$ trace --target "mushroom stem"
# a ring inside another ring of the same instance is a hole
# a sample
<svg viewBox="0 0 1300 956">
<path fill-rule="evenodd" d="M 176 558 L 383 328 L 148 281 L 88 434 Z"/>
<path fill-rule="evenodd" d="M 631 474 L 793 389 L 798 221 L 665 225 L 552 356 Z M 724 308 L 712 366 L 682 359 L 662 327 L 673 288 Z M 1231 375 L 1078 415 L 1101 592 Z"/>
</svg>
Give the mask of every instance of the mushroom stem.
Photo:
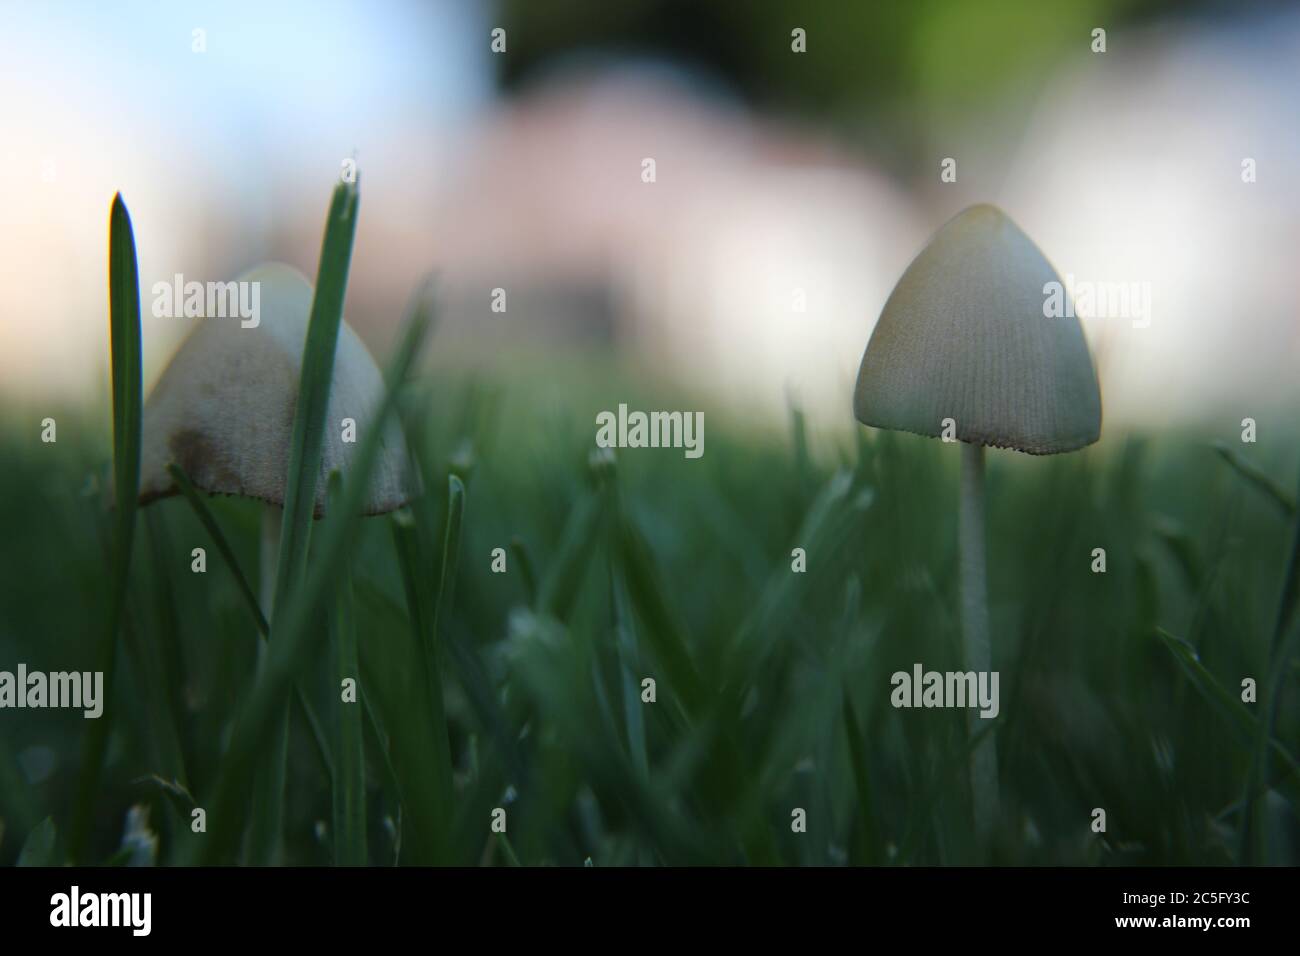
<svg viewBox="0 0 1300 956">
<path fill-rule="evenodd" d="M 984 469 L 984 447 L 980 444 L 962 443 L 959 538 L 960 552 L 961 604 L 963 647 L 966 667 L 977 673 L 991 671 L 987 592 Z M 986 832 L 997 813 L 997 763 L 995 742 L 991 730 L 972 753 L 970 773 L 974 816 L 977 832 Z M 973 737 L 981 719 L 973 709 L 968 720 Z"/>
</svg>

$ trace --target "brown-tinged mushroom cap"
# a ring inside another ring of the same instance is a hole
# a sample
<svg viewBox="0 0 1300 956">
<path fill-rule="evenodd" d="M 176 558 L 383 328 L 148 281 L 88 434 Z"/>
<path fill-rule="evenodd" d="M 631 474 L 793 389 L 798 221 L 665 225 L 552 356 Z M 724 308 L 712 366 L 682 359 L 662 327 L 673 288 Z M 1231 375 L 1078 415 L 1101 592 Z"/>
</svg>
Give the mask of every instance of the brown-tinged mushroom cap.
<svg viewBox="0 0 1300 956">
<path fill-rule="evenodd" d="M 178 491 L 166 469 L 171 462 L 179 465 L 198 488 L 213 494 L 240 495 L 283 506 L 303 351 L 313 295 L 312 286 L 302 274 L 287 265 L 266 262 L 238 278 L 237 282 L 260 283 L 259 324 L 245 327 L 238 318 L 206 318 L 183 342 L 144 404 L 140 496 L 142 505 Z M 346 479 L 352 458 L 383 399 L 383 378 L 364 344 L 344 321 L 339 330 L 315 505 L 316 516 L 324 513 L 327 473 L 338 468 Z M 378 461 L 370 477 L 364 513 L 377 515 L 400 507 L 407 502 L 407 451 L 399 426 L 389 424 Z M 343 419 L 355 419 L 356 442 L 343 442 Z"/>
<path fill-rule="evenodd" d="M 910 264 L 888 299 L 862 359 L 854 396 L 854 414 L 862 424 L 940 437 L 944 419 L 954 419 L 956 437 L 962 441 L 1038 454 L 1066 453 L 1097 441 L 1100 432 L 1101 402 L 1097 380 L 1078 318 L 1044 316 L 1045 284 L 1062 280 L 1034 244 L 999 208 L 984 204 L 970 207 L 948 222 Z"/>
</svg>

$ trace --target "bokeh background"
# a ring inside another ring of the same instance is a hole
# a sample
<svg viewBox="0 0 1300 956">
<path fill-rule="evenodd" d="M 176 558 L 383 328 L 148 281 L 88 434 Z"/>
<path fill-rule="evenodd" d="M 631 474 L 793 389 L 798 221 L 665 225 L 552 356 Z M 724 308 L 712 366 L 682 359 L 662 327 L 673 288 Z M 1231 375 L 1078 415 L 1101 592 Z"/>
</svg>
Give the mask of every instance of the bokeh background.
<svg viewBox="0 0 1300 956">
<path fill-rule="evenodd" d="M 447 291 L 440 355 L 492 365 L 510 352 L 597 347 L 736 409 L 782 414 L 792 393 L 820 420 L 844 423 L 855 365 L 891 285 L 930 232 L 972 201 L 1000 203 L 1063 272 L 1085 280 L 1148 282 L 1153 296 L 1150 328 L 1100 318 L 1086 327 L 1102 372 L 1108 422 L 1148 427 L 1207 419 L 1226 426 L 1247 415 L 1278 428 L 1277 407 L 1297 392 L 1299 274 L 1291 265 L 1300 235 L 1300 13 L 1287 4 L 1104 2 L 1091 3 L 713 4 L 646 2 L 544 5 L 443 0 L 436 3 L 7 3 L 0 41 L 0 152 L 11 188 L 0 245 L 0 390 L 5 403 L 102 402 L 105 378 L 103 269 L 108 199 L 120 188 L 139 226 L 142 287 L 179 272 L 198 281 L 227 279 L 268 257 L 314 272 L 326 194 L 345 157 L 358 161 L 365 197 L 348 318 L 377 353 L 385 350 L 416 280 L 436 267 Z M 146 318 L 147 384 L 189 328 L 187 320 Z M 940 183 L 940 162 L 957 159 L 957 183 Z M 657 160 L 657 183 L 641 183 L 642 158 Z M 491 312 L 492 288 L 507 289 L 507 313 Z M 1091 30 L 1107 30 L 1107 52 L 1091 53 Z M 490 51 L 490 30 L 505 29 L 507 53 Z M 806 30 L 807 53 L 791 52 L 793 28 Z M 1258 182 L 1242 183 L 1241 161 L 1255 159 Z M 195 52 L 194 30 L 205 30 L 206 52 Z"/>
<path fill-rule="evenodd" d="M 446 627 L 446 698 L 456 815 L 429 811 L 428 727 L 393 518 L 365 522 L 352 554 L 365 691 L 386 728 L 367 736 L 370 862 L 679 863 L 1292 863 L 1300 858 L 1297 698 L 1284 627 L 1300 415 L 1300 11 L 1289 3 L 989 0 L 977 2 L 324 2 L 0 2 L 0 490 L 0 666 L 88 669 L 108 603 L 106 468 L 111 452 L 106 268 L 109 200 L 120 189 L 133 217 L 144 296 L 145 392 L 195 320 L 153 318 L 147 290 L 158 280 L 223 281 L 268 258 L 314 275 L 329 194 L 348 158 L 360 167 L 362 202 L 345 315 L 382 363 L 420 279 L 440 274 L 440 315 L 421 386 L 405 402 L 406 426 L 431 494 L 414 513 L 435 577 L 448 472 L 468 483 L 462 563 Z M 1003 674 L 1002 815 L 989 842 L 974 841 L 964 791 L 964 715 L 894 712 L 886 698 L 893 669 L 959 667 L 954 447 L 855 426 L 849 404 L 858 361 L 890 289 L 929 234 L 972 202 L 1000 204 L 1060 270 L 1083 281 L 1147 283 L 1151 321 L 1084 320 L 1105 402 L 1102 441 L 1084 452 L 1044 460 L 990 453 L 990 593 L 995 663 Z M 189 800 L 206 800 L 221 777 L 232 715 L 255 669 L 253 626 L 229 575 L 189 573 L 189 547 L 208 540 L 182 500 L 142 511 L 123 643 L 118 713 L 94 817 L 93 859 L 185 860 Z M 77 714 L 0 712 L 0 861 L 13 863 L 43 818 L 65 830 L 86 727 Z M 595 413 L 619 405 L 706 411 L 705 458 L 631 451 L 589 468 Z M 331 863 L 330 791 L 308 728 L 293 725 L 283 860 Z M 1241 678 L 1279 686 L 1273 775 L 1252 791 L 1257 710 L 1233 705 Z M 251 577 L 258 561 L 256 503 L 221 499 L 211 504 Z M 325 662 L 297 675 L 327 719 L 335 702 Z M 485 826 L 494 807 L 510 807 L 512 849 L 494 843 Z M 661 705 L 640 711 L 629 680 L 658 675 Z M 488 573 L 488 554 L 512 542 L 510 575 Z M 1094 807 L 1110 808 L 1111 832 L 1100 838 L 1087 827 Z M 789 831 L 790 806 L 809 809 L 808 839 Z M 809 574 L 790 574 L 793 546 L 808 547 Z M 59 419 L 58 444 L 39 442 L 44 417 Z M 1098 544 L 1110 551 L 1107 575 L 1088 570 Z M 940 181 L 943 159 L 957 160 L 957 182 Z"/>
</svg>

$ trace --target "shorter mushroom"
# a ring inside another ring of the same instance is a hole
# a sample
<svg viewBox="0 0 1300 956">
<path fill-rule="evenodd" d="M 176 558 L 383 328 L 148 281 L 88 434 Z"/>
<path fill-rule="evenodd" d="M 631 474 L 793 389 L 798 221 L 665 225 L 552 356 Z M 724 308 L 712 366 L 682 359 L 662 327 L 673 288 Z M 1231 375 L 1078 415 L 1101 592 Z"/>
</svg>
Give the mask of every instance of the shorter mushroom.
<svg viewBox="0 0 1300 956">
<path fill-rule="evenodd" d="M 208 318 L 184 340 L 147 399 L 143 413 L 140 504 L 178 493 L 167 466 L 176 463 L 198 488 L 209 493 L 254 498 L 265 503 L 262 543 L 262 601 L 269 602 L 289 467 L 294 416 L 313 291 L 306 277 L 287 265 L 266 262 L 239 277 L 238 282 L 259 283 L 261 322 L 248 328 L 236 320 Z M 358 436 L 372 423 L 385 391 L 382 376 L 366 347 L 345 321 L 339 330 L 314 508 L 317 518 L 325 513 L 327 476 L 335 468 L 347 475 Z M 408 501 L 408 454 L 399 426 L 390 424 L 384 435 L 383 449 L 371 477 L 364 512 L 372 516 L 399 508 Z"/>
</svg>

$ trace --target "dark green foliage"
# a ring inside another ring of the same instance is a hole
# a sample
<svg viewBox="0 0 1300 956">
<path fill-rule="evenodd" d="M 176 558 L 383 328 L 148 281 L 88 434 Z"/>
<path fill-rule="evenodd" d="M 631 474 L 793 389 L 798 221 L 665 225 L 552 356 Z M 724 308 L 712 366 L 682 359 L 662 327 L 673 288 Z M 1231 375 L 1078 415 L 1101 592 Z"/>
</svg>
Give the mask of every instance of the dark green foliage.
<svg viewBox="0 0 1300 956">
<path fill-rule="evenodd" d="M 288 726 L 282 859 L 289 863 L 628 864 L 1140 864 L 1298 862 L 1297 548 L 1294 444 L 1220 457 L 1209 435 L 1107 433 L 1093 449 L 1052 458 L 988 454 L 990 607 L 994 665 L 1001 675 L 1000 817 L 985 843 L 970 832 L 965 713 L 892 708 L 890 674 L 913 666 L 960 668 L 956 583 L 956 447 L 931 440 L 852 427 L 825 434 L 794 413 L 791 435 L 762 433 L 706 405 L 707 453 L 697 461 L 661 448 L 590 457 L 596 413 L 624 401 L 641 408 L 698 407 L 689 396 L 599 356 L 500 369 L 499 383 L 441 367 L 408 382 L 431 318 L 423 294 L 389 370 L 384 414 L 401 413 L 425 492 L 394 517 L 361 519 L 358 508 L 380 431 L 367 433 L 280 597 L 260 665 L 261 614 L 242 570 L 256 562 L 260 504 L 191 493 L 149 507 L 149 549 L 127 565 L 140 399 L 123 330 L 125 262 L 113 257 L 115 402 L 125 417 L 113 434 L 65 413 L 56 447 L 33 453 L 28 421 L 2 422 L 0 579 L 21 585 L 0 590 L 0 663 L 83 671 L 119 632 L 130 655 L 106 712 L 103 771 L 84 806 L 84 860 L 117 860 L 127 808 L 146 804 L 163 864 L 259 860 L 247 839 L 256 765 L 291 694 L 300 702 Z M 79 712 L 43 710 L 7 722 L 0 738 L 0 862 L 65 861 L 73 850 L 78 774 L 92 769 Z M 225 566 L 190 574 L 190 549 L 215 543 Z M 340 680 L 359 671 L 357 705 L 340 704 Z M 110 509 L 102 465 L 115 459 L 118 508 Z M 207 810 L 207 833 L 190 832 L 193 807 Z M 1107 549 L 1107 573 L 1092 573 L 1092 549 Z M 1088 828 L 1096 807 L 1107 809 L 1107 833 Z M 1258 702 L 1241 701 L 1243 679 L 1256 680 Z M 792 548 L 806 550 L 807 572 L 792 571 Z M 807 812 L 807 833 L 791 832 L 794 809 Z M 506 552 L 507 572 L 491 571 L 496 548 Z M 506 811 L 506 833 L 491 830 L 495 810 Z"/>
<path fill-rule="evenodd" d="M 331 535 L 323 521 L 308 566 L 316 571 L 311 606 L 344 620 L 345 553 L 356 592 L 351 613 L 360 659 L 364 775 L 331 782 L 305 721 L 291 724 L 284 859 L 323 864 L 365 853 L 369 862 L 597 863 L 1229 863 L 1242 857 L 1296 863 L 1294 664 L 1270 683 L 1291 530 L 1273 502 L 1223 467 L 1209 443 L 1168 439 L 1043 460 L 995 453 L 990 460 L 991 587 L 995 664 L 1002 674 L 1002 819 L 984 848 L 969 836 L 962 714 L 890 707 L 890 674 L 916 663 L 947 670 L 959 662 L 955 585 L 955 459 L 939 441 L 874 433 L 856 450 L 851 432 L 800 462 L 782 440 L 734 431 L 711 415 L 707 454 L 696 462 L 668 453 L 627 451 L 599 475 L 587 467 L 588 428 L 538 436 L 526 382 L 501 395 L 510 430 L 496 440 L 430 414 L 419 441 L 426 489 L 447 488 L 452 459 L 468 438 L 478 451 L 472 482 L 449 496 L 426 494 L 404 518 L 354 520 Z M 153 505 L 169 532 L 175 571 L 164 583 L 132 575 L 133 626 L 150 640 L 174 637 L 185 665 L 183 755 L 195 801 L 209 810 L 209 834 L 191 839 L 186 814 L 146 777 L 159 773 L 148 696 L 128 671 L 115 699 L 122 721 L 96 802 L 91 858 L 111 857 L 129 804 L 147 802 L 163 837 L 161 860 L 236 859 L 247 795 L 238 742 L 265 718 L 266 689 L 255 679 L 256 624 L 236 576 L 188 574 L 189 549 L 211 539 L 181 498 Z M 50 476 L 15 447 L 3 518 L 28 551 L 20 568 L 6 549 L 6 573 L 32 581 L 27 593 L 4 597 L 5 657 L 45 667 L 70 666 L 104 626 L 107 584 L 75 603 L 60 597 L 103 558 L 77 526 L 94 520 L 74 473 Z M 78 757 L 79 717 L 42 711 L 6 740 L 1 855 L 10 863 L 42 815 L 63 816 Z M 339 645 L 292 607 L 299 632 L 275 673 L 283 693 L 297 680 L 334 741 Z M 257 504 L 208 498 L 234 556 L 249 565 L 257 549 Z M 362 787 L 365 819 L 321 843 L 313 821 L 334 819 L 333 798 Z M 49 780 L 30 785 L 17 768 L 16 753 L 51 746 L 60 761 Z M 598 380 L 574 399 L 574 421 L 592 421 L 609 393 Z M 1267 764 L 1253 754 L 1270 693 L 1278 700 Z M 438 372 L 432 407 L 453 407 L 466 386 Z M 168 636 L 150 604 L 170 592 L 179 632 Z M 224 834 L 212 816 L 223 791 L 239 822 Z M 1242 844 L 1243 820 L 1263 826 L 1263 847 Z M 1108 809 L 1105 837 L 1089 832 L 1092 807 Z M 1242 704 L 1240 683 L 1255 677 L 1262 703 Z M 507 811 L 506 841 L 489 829 L 494 808 Z M 1092 547 L 1107 548 L 1107 573 L 1090 572 Z M 790 833 L 792 808 L 808 811 L 808 833 Z M 807 549 L 808 573 L 792 573 L 790 550 Z M 1276 476 L 1295 466 L 1281 455 L 1259 464 Z M 493 548 L 508 550 L 508 572 L 490 572 Z M 656 680 L 656 702 L 640 701 L 644 677 Z M 1249 787 L 1252 766 L 1262 764 L 1266 787 Z M 357 742 L 334 744 L 336 768 Z M 230 751 L 214 745 L 236 728 Z"/>
</svg>

